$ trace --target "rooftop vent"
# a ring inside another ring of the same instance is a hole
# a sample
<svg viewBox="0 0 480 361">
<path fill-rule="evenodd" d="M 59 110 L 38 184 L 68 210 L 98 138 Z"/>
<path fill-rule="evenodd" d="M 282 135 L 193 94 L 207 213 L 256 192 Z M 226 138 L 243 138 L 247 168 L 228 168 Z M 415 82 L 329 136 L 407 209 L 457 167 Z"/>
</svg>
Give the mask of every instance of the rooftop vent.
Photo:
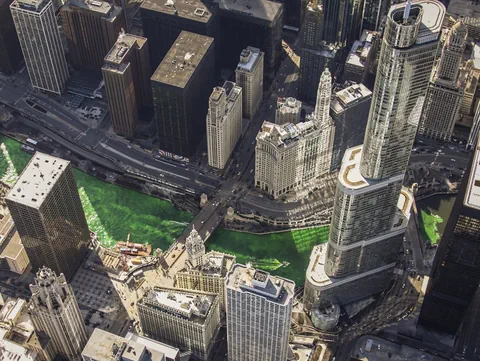
<svg viewBox="0 0 480 361">
<path fill-rule="evenodd" d="M 195 15 L 201 17 L 205 16 L 206 10 L 205 8 L 196 8 L 196 10 L 194 12 Z"/>
</svg>

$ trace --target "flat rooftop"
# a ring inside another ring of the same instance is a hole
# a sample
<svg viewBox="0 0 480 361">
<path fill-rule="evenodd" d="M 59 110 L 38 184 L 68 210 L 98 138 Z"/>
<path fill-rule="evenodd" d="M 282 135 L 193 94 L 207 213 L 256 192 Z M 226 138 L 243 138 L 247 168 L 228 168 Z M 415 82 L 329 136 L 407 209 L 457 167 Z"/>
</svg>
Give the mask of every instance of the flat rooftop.
<svg viewBox="0 0 480 361">
<path fill-rule="evenodd" d="M 364 30 L 361 35 L 361 39 L 355 41 L 351 49 L 347 58 L 346 63 L 347 64 L 359 67 L 364 67 L 369 55 L 373 48 L 373 41 L 379 36 L 378 33 L 372 31 Z"/>
<path fill-rule="evenodd" d="M 212 10 L 215 5 L 200 1 L 201 0 L 146 0 L 142 3 L 141 8 L 156 12 L 188 19 L 199 22 L 206 23 L 209 21 L 212 16 Z"/>
<path fill-rule="evenodd" d="M 273 22 L 277 18 L 283 13 L 283 4 L 279 2 L 276 2 L 268 0 L 218 0 L 219 6 L 222 11 L 226 11 L 243 14 L 255 18 L 265 20 L 269 22 Z"/>
<path fill-rule="evenodd" d="M 126 340 L 133 341 L 145 346 L 149 351 L 155 350 L 164 354 L 167 360 L 177 360 L 180 355 L 180 350 L 177 348 L 146 337 L 130 332 L 128 332 L 125 337 Z"/>
<path fill-rule="evenodd" d="M 0 259 L 5 258 L 16 259 L 19 254 L 24 248 L 18 233 L 14 228 L 14 223 L 9 212 L 0 220 Z"/>
<path fill-rule="evenodd" d="M 147 305 L 171 314 L 175 314 L 181 317 L 197 323 L 203 324 L 209 312 L 217 297 L 215 294 L 198 291 L 159 287 L 154 287 L 145 294 L 140 303 L 147 306 Z"/>
<path fill-rule="evenodd" d="M 292 301 L 294 294 L 295 283 L 293 281 L 276 276 L 273 276 L 266 272 L 254 269 L 251 267 L 239 264 L 235 264 L 227 276 L 226 281 L 226 287 L 232 289 L 242 292 L 247 292 L 268 298 L 269 301 L 275 302 L 281 305 L 285 305 Z"/>
<path fill-rule="evenodd" d="M 447 11 L 449 14 L 460 17 L 465 17 L 480 18 L 480 3 L 469 0 L 450 0 Z"/>
<path fill-rule="evenodd" d="M 23 171 L 15 184 L 5 198 L 13 202 L 17 202 L 29 207 L 35 208 L 39 208 L 48 195 L 57 180 L 67 167 L 70 162 L 44 153 L 36 152 Z"/>
<path fill-rule="evenodd" d="M 300 140 L 301 138 L 306 136 L 317 130 L 317 124 L 311 120 L 295 124 L 291 123 L 286 123 L 281 125 L 265 121 L 256 137 L 257 142 L 262 140 L 270 142 L 278 148 L 282 148 L 290 146 Z"/>
<path fill-rule="evenodd" d="M 14 0 L 10 6 L 11 7 L 15 8 L 19 8 L 36 12 L 40 12 L 44 7 L 48 5 L 48 1 L 46 0 Z"/>
<path fill-rule="evenodd" d="M 119 12 L 119 8 L 115 11 L 114 5 L 105 1 L 99 0 L 69 0 L 62 6 L 62 11 L 71 10 L 71 8 L 78 8 L 92 12 L 102 16 L 103 17 L 107 17 L 111 16 L 113 17 L 117 16 Z"/>
<path fill-rule="evenodd" d="M 350 86 L 335 93 L 331 103 L 331 108 L 334 112 L 339 113 L 343 111 L 347 108 L 355 104 L 359 101 L 366 98 L 370 98 L 372 96 L 372 92 L 364 85 L 361 83 L 359 84 L 354 84 Z"/>
<path fill-rule="evenodd" d="M 464 203 L 467 206 L 480 210 L 480 137 L 478 142 L 477 140 L 477 147 L 476 145 L 472 166 L 468 180 L 468 181 Z"/>
<path fill-rule="evenodd" d="M 210 37 L 184 31 L 182 31 L 150 79 L 156 82 L 162 83 L 181 88 L 185 87 L 205 55 L 212 45 L 214 39 Z"/>
<path fill-rule="evenodd" d="M 130 34 L 126 33 L 121 33 L 118 38 L 116 42 L 107 54 L 104 59 L 105 62 L 114 65 L 119 65 L 127 61 L 125 59 L 132 48 L 142 48 L 145 43 L 146 43 L 147 39 L 143 37 Z"/>
<path fill-rule="evenodd" d="M 240 71 L 248 72 L 252 72 L 257 66 L 257 65 L 260 60 L 260 56 L 261 52 L 260 49 L 252 47 L 246 47 L 248 48 L 242 50 L 240 57 L 240 61 L 238 64 L 236 69 Z"/>
<path fill-rule="evenodd" d="M 165 361 L 166 359 L 165 354 L 155 349 L 149 348 L 142 344 L 133 340 L 129 340 L 100 329 L 99 328 L 95 328 L 86 345 L 82 352 L 82 356 L 99 361 Z M 117 360 L 116 355 L 120 356 Z"/>
</svg>

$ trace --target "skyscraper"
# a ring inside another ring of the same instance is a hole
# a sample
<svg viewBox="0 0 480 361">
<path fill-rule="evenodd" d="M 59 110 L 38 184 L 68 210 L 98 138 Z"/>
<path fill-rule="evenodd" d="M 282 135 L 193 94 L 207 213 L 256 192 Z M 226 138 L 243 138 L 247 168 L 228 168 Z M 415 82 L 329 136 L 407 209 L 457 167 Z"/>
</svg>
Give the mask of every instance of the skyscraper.
<svg viewBox="0 0 480 361">
<path fill-rule="evenodd" d="M 43 91 L 61 94 L 69 77 L 68 69 L 53 6 L 51 0 L 15 0 L 10 6 L 10 8 L 24 58 L 27 70 L 33 87 Z"/>
<path fill-rule="evenodd" d="M 69 51 L 68 56 L 70 64 L 77 68 L 86 68 L 94 70 L 98 70 L 102 67 L 105 57 L 111 48 L 115 43 L 118 35 L 122 28 L 126 28 L 125 18 L 122 8 L 102 0 L 68 0 L 61 8 L 62 25 L 66 36 Z"/>
<path fill-rule="evenodd" d="M 54 271 L 48 268 L 44 267 L 37 272 L 35 280 L 35 285 L 30 285 L 32 296 L 30 301 L 29 310 L 31 318 L 36 330 L 44 332 L 50 337 L 54 351 L 70 361 L 76 361 L 81 360 L 80 355 L 88 340 L 88 334 L 75 296 L 71 287 L 66 281 L 65 277 L 62 273 L 57 277 Z"/>
<path fill-rule="evenodd" d="M 17 35 L 9 6 L 13 0 L 1 0 L 0 3 L 0 72 L 10 74 L 14 72 L 22 60 L 22 53 Z"/>
<path fill-rule="evenodd" d="M 203 264 L 204 261 L 203 258 L 205 255 L 205 250 L 204 241 L 195 229 L 194 227 L 186 239 L 186 243 L 185 243 L 187 254 L 187 261 L 192 267 L 196 267 Z"/>
<path fill-rule="evenodd" d="M 151 78 L 153 101 L 160 149 L 181 156 L 192 156 L 206 131 L 206 117 L 208 109 L 208 98 L 215 84 L 215 54 L 213 38 L 184 31 L 183 30 Z"/>
<path fill-rule="evenodd" d="M 36 271 L 45 266 L 50 268 L 57 274 L 63 273 L 67 279 L 71 279 L 83 260 L 90 237 L 88 228 L 70 162 L 45 154 L 37 152 L 31 159 L 14 186 L 7 195 L 6 202 L 32 266 L 32 270 Z"/>
<path fill-rule="evenodd" d="M 363 11 L 362 30 L 378 31 L 382 22 L 382 19 L 386 13 L 388 9 L 390 2 L 389 0 L 365 0 L 363 6 Z"/>
<path fill-rule="evenodd" d="M 295 285 L 293 281 L 270 275 L 263 271 L 253 269 L 249 266 L 235 264 L 227 276 L 225 284 L 226 290 L 228 361 L 287 361 L 289 334 Z"/>
<path fill-rule="evenodd" d="M 236 84 L 242 88 L 242 116 L 249 119 L 252 119 L 263 99 L 263 83 L 264 61 L 264 53 L 258 49 L 249 46 L 240 53 L 240 61 L 237 66 L 236 71 Z"/>
<path fill-rule="evenodd" d="M 425 103 L 420 121 L 419 129 L 419 133 L 429 137 L 445 140 L 449 141 L 453 133 L 455 123 L 463 96 L 463 87 L 459 79 L 460 66 L 462 61 L 466 44 L 467 32 L 467 27 L 459 20 L 448 33 L 444 42 L 442 51 L 436 67 L 434 68 L 425 99 Z"/>
<path fill-rule="evenodd" d="M 291 123 L 295 124 L 299 123 L 301 118 L 301 114 L 302 102 L 294 98 L 290 97 L 287 98 L 279 97 L 277 99 L 277 103 L 275 117 L 275 124 L 281 125 L 287 123 Z"/>
<path fill-rule="evenodd" d="M 380 291 L 387 286 L 400 249 L 410 213 L 413 196 L 402 184 L 414 139 L 423 101 L 434 59 L 445 10 L 444 6 L 435 0 L 421 0 L 416 2 L 391 6 L 389 13 L 381 51 L 364 145 L 349 149 L 345 154 L 339 175 L 327 248 L 322 245 L 314 247 L 306 275 L 304 301 L 305 308 L 309 311 L 314 304 L 324 307 L 332 303 L 347 303 Z"/>
<path fill-rule="evenodd" d="M 362 20 L 363 10 L 363 1 L 359 0 L 323 0 L 323 7 L 324 18 L 323 31 L 323 35 L 322 39 L 328 43 L 341 45 L 341 48 L 350 44 L 359 37 Z"/>
<path fill-rule="evenodd" d="M 437 251 L 419 319 L 419 323 L 426 327 L 452 334 L 456 333 L 464 316 L 468 318 L 473 316 L 466 313 L 467 309 L 471 303 L 480 285 L 480 143 L 477 143 L 469 168 L 468 178 L 463 181 L 445 229 Z"/>
<path fill-rule="evenodd" d="M 207 116 L 207 146 L 208 162 L 210 166 L 220 169 L 224 168 L 241 135 L 242 129 L 242 88 L 231 82 L 225 82 L 223 86 L 214 88 L 209 100 L 209 108 Z"/>
<path fill-rule="evenodd" d="M 150 78 L 150 67 L 148 47 L 148 42 L 146 38 L 121 32 L 115 44 L 105 57 L 105 64 L 102 69 L 113 128 L 116 133 L 126 135 L 132 137 L 135 133 L 135 129 L 138 118 L 138 111 L 140 107 L 151 105 L 152 101 Z"/>
</svg>

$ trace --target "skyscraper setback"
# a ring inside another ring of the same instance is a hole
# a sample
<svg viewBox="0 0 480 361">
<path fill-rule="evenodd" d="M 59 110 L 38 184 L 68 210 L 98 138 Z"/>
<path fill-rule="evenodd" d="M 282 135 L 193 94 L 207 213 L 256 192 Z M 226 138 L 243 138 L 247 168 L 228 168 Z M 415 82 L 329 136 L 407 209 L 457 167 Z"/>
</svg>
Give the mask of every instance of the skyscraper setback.
<svg viewBox="0 0 480 361">
<path fill-rule="evenodd" d="M 425 93 L 435 56 L 445 10 L 442 4 L 434 0 L 421 0 L 416 2 L 392 6 L 389 12 L 381 51 L 364 145 L 347 150 L 339 174 L 328 244 L 314 247 L 306 275 L 304 303 L 307 310 L 317 303 L 322 308 L 331 303 L 347 303 L 380 291 L 387 285 L 401 246 L 410 213 L 413 196 L 402 184 L 414 139 Z"/>
</svg>

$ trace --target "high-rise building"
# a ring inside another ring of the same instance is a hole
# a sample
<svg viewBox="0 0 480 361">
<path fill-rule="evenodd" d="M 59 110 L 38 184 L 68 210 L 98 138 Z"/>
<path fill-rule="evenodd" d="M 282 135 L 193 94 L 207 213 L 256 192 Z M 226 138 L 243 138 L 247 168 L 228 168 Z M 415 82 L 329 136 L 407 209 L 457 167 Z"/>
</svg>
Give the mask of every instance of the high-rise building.
<svg viewBox="0 0 480 361">
<path fill-rule="evenodd" d="M 252 119 L 263 99 L 263 83 L 264 61 L 264 53 L 258 49 L 249 46 L 240 53 L 240 61 L 237 66 L 236 71 L 236 84 L 242 88 L 242 116 L 248 119 Z"/>
<path fill-rule="evenodd" d="M 43 267 L 37 272 L 34 285 L 30 285 L 32 295 L 29 306 L 29 312 L 34 326 L 37 331 L 43 332 L 50 337 L 54 351 L 69 361 L 77 361 L 81 359 L 80 355 L 88 340 L 88 336 L 84 321 L 74 294 L 72 288 L 67 282 L 63 273 L 58 276 L 49 268 Z"/>
<path fill-rule="evenodd" d="M 156 69 L 177 39 L 181 32 L 185 31 L 207 36 L 216 39 L 218 38 L 218 26 L 219 20 L 217 12 L 219 6 L 211 2 L 196 0 L 145 0 L 140 7 L 140 11 L 144 36 L 149 39 L 150 61 L 152 68 L 152 72 Z"/>
<path fill-rule="evenodd" d="M 128 332 L 125 338 L 100 329 L 95 328 L 86 345 L 81 354 L 83 361 L 111 361 L 115 360 L 122 361 L 180 361 L 180 352 L 178 349 L 154 340 Z"/>
<path fill-rule="evenodd" d="M 365 0 L 363 6 L 363 11 L 362 30 L 380 31 L 379 29 L 385 14 L 387 13 L 388 7 L 390 4 L 390 0 Z"/>
<path fill-rule="evenodd" d="M 19 235 L 16 229 L 12 218 L 9 212 L 2 218 L 0 218 L 0 270 L 6 269 L 17 274 L 22 274 L 27 271 L 30 264 L 25 248 L 22 243 Z"/>
<path fill-rule="evenodd" d="M 477 143 L 475 151 L 471 160 L 468 179 L 464 180 L 453 207 L 437 251 L 419 319 L 421 325 L 446 333 L 456 334 L 464 316 L 471 317 L 466 311 L 474 298 L 480 284 L 480 143 Z"/>
<path fill-rule="evenodd" d="M 281 125 L 287 123 L 291 123 L 296 124 L 300 122 L 301 114 L 302 102 L 294 98 L 290 97 L 287 98 L 279 97 L 277 99 L 277 103 L 275 117 L 275 124 Z"/>
<path fill-rule="evenodd" d="M 455 123 L 463 96 L 463 87 L 459 78 L 460 67 L 466 45 L 467 29 L 465 25 L 459 21 L 452 28 L 446 36 L 438 62 L 432 73 L 432 75 L 426 95 L 425 102 L 419 126 L 419 133 L 425 136 L 449 141 L 453 133 Z"/>
<path fill-rule="evenodd" d="M 305 285 L 304 306 L 308 311 L 315 305 L 322 307 L 335 303 L 344 304 L 381 291 L 388 285 L 406 229 L 413 199 L 413 194 L 402 186 L 418 124 L 424 97 L 435 56 L 445 10 L 444 6 L 435 0 L 421 0 L 392 6 L 387 19 L 365 138 L 363 146 L 351 148 L 345 153 L 338 178 L 328 244 L 314 247 L 307 270 Z"/>
<path fill-rule="evenodd" d="M 23 59 L 19 41 L 15 29 L 15 27 L 9 6 L 13 0 L 1 0 L 0 3 L 0 72 L 8 74 L 12 74 L 17 68 Z"/>
<path fill-rule="evenodd" d="M 220 51 L 222 55 L 222 62 L 221 66 L 232 70 L 238 62 L 238 55 L 244 49 L 248 47 L 255 47 L 265 54 L 264 59 L 264 76 L 272 78 L 281 63 L 283 18 L 284 10 L 283 4 L 277 2 L 266 0 L 253 1 L 247 0 L 219 0 L 220 16 L 220 26 L 222 34 L 220 38 Z"/>
<path fill-rule="evenodd" d="M 142 299 L 137 302 L 137 307 L 140 323 L 143 333 L 154 339 L 179 348 L 183 351 L 190 351 L 196 359 L 203 360 L 209 359 L 215 337 L 220 323 L 219 298 L 216 294 L 198 291 L 160 287 L 155 287 L 146 292 Z"/>
<path fill-rule="evenodd" d="M 194 266 L 189 262 L 186 263 L 186 267 L 175 274 L 175 286 L 180 288 L 196 290 L 218 294 L 220 304 L 220 308 L 223 312 L 225 309 L 225 279 L 226 275 L 230 270 L 237 260 L 235 256 L 214 251 L 210 251 L 202 257 L 204 263 Z"/>
<path fill-rule="evenodd" d="M 331 169 L 332 171 L 339 169 L 343 157 L 347 149 L 361 145 L 363 142 L 371 103 L 372 93 L 367 87 L 362 84 L 354 84 L 334 93 L 331 103 L 330 111 L 334 124 L 335 129 L 334 134 Z"/>
<path fill-rule="evenodd" d="M 67 64 L 55 15 L 55 11 L 51 0 L 14 0 L 10 7 L 11 12 L 29 76 L 33 87 L 43 91 L 61 94 L 69 77 Z"/>
<path fill-rule="evenodd" d="M 148 47 L 148 42 L 146 38 L 121 32 L 115 44 L 105 57 L 105 64 L 102 68 L 103 77 L 112 121 L 113 129 L 116 133 L 132 137 L 135 133 L 135 129 L 138 118 L 138 112 L 139 108 L 151 105 L 152 101 L 150 78 L 150 67 Z"/>
<path fill-rule="evenodd" d="M 215 85 L 215 64 L 214 43 L 212 38 L 198 34 L 182 31 L 173 45 L 151 78 L 154 109 L 160 149 L 180 156 L 191 156 L 195 151 L 200 141 L 205 134 L 206 125 L 205 121 L 208 109 L 208 100 L 211 90 Z"/>
<path fill-rule="evenodd" d="M 204 263 L 205 249 L 204 241 L 195 229 L 194 227 L 186 239 L 185 243 L 187 255 L 187 264 L 192 267 L 196 267 Z"/>
<path fill-rule="evenodd" d="M 368 75 L 371 73 L 377 54 L 378 47 L 380 43 L 380 34 L 373 31 L 364 30 L 359 40 L 355 41 L 345 63 L 344 72 L 344 80 L 352 81 L 366 84 Z"/>
<path fill-rule="evenodd" d="M 291 320 L 295 282 L 286 279 L 270 275 L 263 271 L 253 269 L 249 266 L 235 264 L 228 274 L 225 284 L 226 292 L 228 361 L 282 361 L 287 360 L 289 335 Z"/>
<path fill-rule="evenodd" d="M 242 88 L 232 82 L 226 81 L 222 87 L 215 87 L 209 99 L 209 108 L 207 116 L 207 146 L 208 162 L 210 166 L 220 169 L 224 168 L 242 133 Z"/>
<path fill-rule="evenodd" d="M 6 202 L 14 222 L 31 263 L 34 272 L 45 266 L 49 267 L 57 274 L 63 273 L 67 279 L 71 279 L 82 262 L 90 239 L 90 235 L 77 188 L 73 171 L 70 162 L 45 154 L 37 152 L 31 159 L 14 186 L 7 195 Z"/>
<path fill-rule="evenodd" d="M 363 1 L 359 0 L 323 0 L 323 7 L 324 18 L 323 31 L 323 35 L 322 40 L 332 44 L 338 44 L 342 47 L 349 45 L 356 39 L 359 37 L 362 23 L 363 9 Z"/>
<path fill-rule="evenodd" d="M 93 70 L 98 70 L 102 67 L 105 57 L 111 48 L 115 43 L 120 31 L 126 28 L 125 18 L 122 8 L 102 0 L 68 0 L 61 8 L 60 12 L 63 26 L 68 46 L 68 58 L 71 65 L 77 68 L 85 68 Z"/>
<path fill-rule="evenodd" d="M 473 121 L 468 140 L 466 144 L 466 148 L 469 149 L 473 149 L 476 145 L 479 138 L 480 128 L 480 103 L 478 103 L 476 109 Z"/>
</svg>

